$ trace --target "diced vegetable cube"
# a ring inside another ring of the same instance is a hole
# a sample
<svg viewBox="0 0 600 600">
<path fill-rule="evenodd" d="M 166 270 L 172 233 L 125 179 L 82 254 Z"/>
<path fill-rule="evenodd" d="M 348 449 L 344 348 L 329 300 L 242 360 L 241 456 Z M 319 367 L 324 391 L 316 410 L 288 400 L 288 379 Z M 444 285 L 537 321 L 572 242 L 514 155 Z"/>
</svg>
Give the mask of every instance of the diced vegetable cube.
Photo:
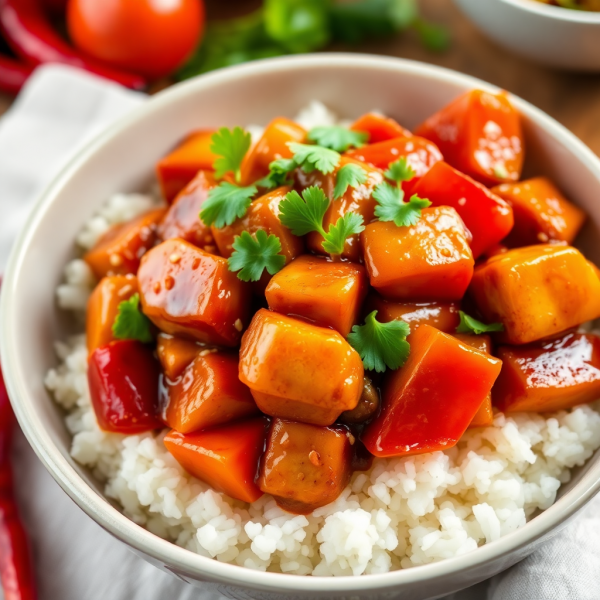
<svg viewBox="0 0 600 600">
<path fill-rule="evenodd" d="M 274 419 L 267 440 L 266 450 L 262 459 L 258 484 L 261 490 L 272 495 L 280 507 L 295 514 L 309 514 L 315 509 L 333 502 L 341 493 L 349 481 L 351 473 L 352 446 L 349 432 L 343 428 L 319 427 L 307 424 Z"/>
<path fill-rule="evenodd" d="M 418 181 L 436 163 L 443 160 L 442 154 L 434 143 L 421 137 L 411 136 L 383 141 L 347 151 L 345 155 L 384 170 L 388 168 L 389 164 L 403 157 L 415 173 L 415 177 L 408 181 L 403 182 L 402 187 L 407 193 L 411 192 Z"/>
<path fill-rule="evenodd" d="M 527 347 L 502 347 L 498 349 L 498 355 L 503 362 L 502 370 L 493 390 L 493 402 L 502 412 L 528 411 L 543 412 L 563 410 L 577 405 L 597 400 L 600 396 L 600 338 L 594 335 L 570 333 L 562 338 L 545 343 Z"/>
<path fill-rule="evenodd" d="M 194 359 L 201 352 L 207 348 L 198 342 L 173 336 L 169 334 L 159 333 L 157 340 L 157 354 L 163 370 L 167 378 L 173 381 L 179 377 L 183 371 Z"/>
<path fill-rule="evenodd" d="M 551 181 L 544 177 L 539 177 L 516 183 L 506 183 L 495 187 L 492 191 L 507 201 L 513 209 L 515 224 L 510 234 L 504 243 L 512 247 L 531 245 L 556 240 L 572 243 L 584 223 L 586 216 L 584 212 L 567 200 Z"/>
<path fill-rule="evenodd" d="M 380 396 L 378 388 L 369 377 L 365 376 L 364 381 L 363 391 L 356 407 L 352 410 L 343 412 L 340 416 L 339 420 L 344 423 L 349 424 L 359 424 L 364 423 L 374 417 L 378 411 L 380 404 Z"/>
<path fill-rule="evenodd" d="M 368 225 L 361 235 L 365 264 L 373 287 L 384 297 L 395 300 L 435 301 L 454 301 L 462 298 L 471 280 L 474 262 L 469 245 L 470 235 L 456 211 L 450 207 L 431 207 L 423 210 L 421 218 L 414 226 L 398 227 L 392 222 L 375 222 Z"/>
<path fill-rule="evenodd" d="M 185 434 L 172 431 L 165 436 L 164 442 L 167 449 L 188 473 L 207 483 L 214 489 L 240 501 L 253 502 L 263 495 L 255 482 L 261 455 L 263 453 L 268 424 L 267 418 L 256 418 L 250 420 L 221 426 L 208 430 Z"/>
<path fill-rule="evenodd" d="M 249 386 L 260 409 L 268 415 L 325 426 L 331 425 L 342 412 L 355 408 L 362 393 L 364 370 L 362 362 L 358 354 L 339 333 L 263 309 L 260 309 L 255 315 L 242 340 L 240 355 L 239 375 L 242 382 Z"/>
<path fill-rule="evenodd" d="M 308 255 L 304 255 L 297 258 L 274 276 L 266 289 L 266 298 L 270 308 L 275 311 L 292 316 L 300 316 L 322 327 L 330 327 L 338 331 L 345 338 L 357 321 L 359 312 L 367 290 L 368 284 L 366 273 L 363 267 L 352 263 L 332 262 L 324 258 Z"/>
<path fill-rule="evenodd" d="M 86 315 L 86 339 L 89 356 L 98 347 L 104 346 L 115 339 L 112 330 L 113 325 L 118 312 L 119 303 L 127 300 L 138 291 L 138 283 L 136 277 L 132 275 L 125 276 L 120 275 L 102 278 L 88 299 Z"/>
<path fill-rule="evenodd" d="M 323 227 L 326 231 L 348 212 L 353 212 L 361 215 L 365 224 L 373 220 L 377 203 L 372 197 L 375 187 L 384 180 L 382 172 L 378 169 L 343 156 L 334 172 L 324 177 L 319 173 L 313 176 L 314 181 L 305 177 L 307 183 L 311 185 L 320 185 L 331 202 L 323 219 Z M 365 170 L 367 175 L 367 182 L 356 187 L 349 187 L 341 197 L 335 200 L 333 198 L 337 175 L 340 169 L 346 164 L 356 164 Z M 342 257 L 355 262 L 359 262 L 361 253 L 359 235 L 352 235 L 346 241 Z M 322 247 L 323 238 L 318 232 L 312 232 L 307 235 L 307 245 L 311 251 L 321 254 L 327 254 Z"/>
<path fill-rule="evenodd" d="M 409 324 L 412 333 L 421 325 L 427 324 L 447 333 L 453 333 L 460 322 L 459 311 L 459 304 L 455 302 L 395 302 L 387 300 L 373 292 L 368 296 L 363 313 L 367 314 L 377 309 L 377 320 L 384 323 L 396 320 L 402 320 Z"/>
<path fill-rule="evenodd" d="M 227 259 L 209 254 L 181 239 L 173 239 L 156 246 L 143 257 L 138 276 L 143 312 L 164 332 L 194 339 L 205 343 L 226 346 L 236 346 L 249 319 L 250 288 L 228 269 Z"/>
<path fill-rule="evenodd" d="M 138 269 L 141 257 L 153 246 L 156 238 L 157 225 L 165 214 L 165 209 L 155 209 L 124 223 L 112 226 L 98 241 L 94 247 L 85 254 L 83 258 L 92 270 L 95 276 L 99 279 L 108 275 L 118 275 L 135 274 Z"/>
<path fill-rule="evenodd" d="M 291 188 L 284 186 L 271 191 L 253 201 L 244 217 L 238 219 L 231 225 L 219 229 L 212 225 L 212 232 L 219 251 L 224 258 L 229 258 L 234 251 L 232 245 L 236 237 L 244 231 L 255 233 L 259 230 L 264 230 L 268 235 L 273 234 L 279 238 L 281 245 L 281 253 L 286 257 L 286 264 L 302 253 L 304 249 L 304 243 L 302 238 L 293 235 L 290 230 L 282 225 L 279 219 L 280 212 L 279 205 Z"/>
<path fill-rule="evenodd" d="M 408 137 L 412 135 L 411 132 L 403 127 L 393 119 L 385 116 L 374 113 L 368 113 L 358 118 L 350 127 L 351 130 L 369 133 L 368 143 L 373 144 L 400 137 Z"/>
<path fill-rule="evenodd" d="M 307 134 L 306 130 L 296 123 L 286 118 L 278 117 L 269 123 L 258 141 L 245 156 L 241 168 L 243 185 L 247 185 L 269 174 L 269 166 L 271 162 L 283 158 L 291 158 L 293 154 L 287 143 L 294 142 L 300 143 L 304 142 Z"/>
<path fill-rule="evenodd" d="M 470 424 L 469 428 L 490 426 L 493 422 L 492 395 L 490 392 L 486 397 Z M 485 335 L 455 334 L 456 338 L 463 343 L 491 356 L 492 348 L 491 336 Z"/>
<path fill-rule="evenodd" d="M 210 149 L 212 143 L 211 138 L 215 131 L 211 130 L 193 132 L 174 150 L 157 163 L 156 170 L 163 197 L 170 203 L 191 181 L 200 169 L 211 170 L 216 157 Z"/>
<path fill-rule="evenodd" d="M 118 340 L 94 350 L 90 357 L 88 367 L 88 381 L 91 400 L 99 427 L 103 430 L 125 434 L 134 434 L 162 427 L 162 423 L 157 416 L 158 400 L 159 362 L 154 358 L 152 348 L 134 340 Z"/>
<path fill-rule="evenodd" d="M 420 197 L 430 200 L 434 206 L 451 206 L 457 211 L 472 235 L 471 247 L 474 257 L 478 258 L 484 251 L 495 245 L 509 233 L 513 226 L 513 212 L 508 203 L 488 190 L 487 188 L 443 162 L 438 162 L 422 177 L 412 191 Z"/>
<path fill-rule="evenodd" d="M 486 322 L 501 322 L 504 326 L 504 333 L 499 336 L 504 342 L 511 344 L 526 344 L 553 335 L 600 316 L 600 281 L 593 267 L 577 249 L 568 246 L 550 245 L 537 245 L 512 250 L 492 257 L 475 269 L 470 292 Z"/>
<path fill-rule="evenodd" d="M 208 196 L 209 191 L 217 185 L 216 181 L 212 172 L 200 170 L 194 178 L 177 196 L 158 226 L 157 232 L 159 239 L 163 241 L 174 238 L 181 238 L 196 246 L 201 248 L 210 253 L 217 254 L 216 247 L 210 227 L 204 224 L 199 215 L 202 206 Z"/>
<path fill-rule="evenodd" d="M 182 434 L 208 428 L 253 415 L 259 412 L 249 389 L 238 378 L 238 356 L 221 351 L 205 349 L 200 351 L 175 381 L 167 383 L 165 403 L 163 403 L 165 420 L 170 427 Z"/>
<path fill-rule="evenodd" d="M 438 146 L 447 162 L 464 173 L 487 185 L 493 185 L 507 181 L 516 181 L 520 178 L 524 155 L 524 143 L 520 115 L 511 104 L 506 93 L 493 94 L 480 90 L 472 90 L 462 95 L 430 117 L 415 130 L 415 134 L 429 139 Z"/>
<path fill-rule="evenodd" d="M 421 325 L 411 337 L 411 352 L 405 365 L 398 370 L 389 372 L 383 385 L 383 401 L 381 413 L 368 425 L 362 438 L 368 450 L 376 456 L 396 456 L 416 454 L 448 449 L 456 444 L 467 428 L 489 393 L 501 370 L 501 361 L 460 342 L 455 338 L 427 325 Z"/>
</svg>

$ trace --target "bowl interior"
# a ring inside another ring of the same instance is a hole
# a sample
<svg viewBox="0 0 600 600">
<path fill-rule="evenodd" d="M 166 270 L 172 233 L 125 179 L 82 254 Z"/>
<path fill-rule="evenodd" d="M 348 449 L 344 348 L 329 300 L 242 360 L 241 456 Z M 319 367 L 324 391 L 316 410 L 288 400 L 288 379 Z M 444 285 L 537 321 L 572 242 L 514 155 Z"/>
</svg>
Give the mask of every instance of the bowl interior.
<svg viewBox="0 0 600 600">
<path fill-rule="evenodd" d="M 227 125 L 264 124 L 277 115 L 292 117 L 313 98 L 321 101 L 347 119 L 376 108 L 411 128 L 466 89 L 476 87 L 495 88 L 472 78 L 441 69 L 407 61 L 352 55 L 318 55 L 272 60 L 226 70 L 176 86 L 156 97 L 96 140 L 66 167 L 44 194 L 14 250 L 4 284 L 2 303 L 2 358 L 9 390 L 21 425 L 37 453 L 67 493 L 109 531 L 150 556 L 191 576 L 280 591 L 335 591 L 383 588 L 439 577 L 474 564 L 480 564 L 542 535 L 594 494 L 600 472 L 598 455 L 589 461 L 561 491 L 562 500 L 522 529 L 469 555 L 415 569 L 359 578 L 320 579 L 257 573 L 197 556 L 163 541 L 124 518 L 103 496 L 102 485 L 69 457 L 70 436 L 65 429 L 62 416 L 44 388 L 43 376 L 56 362 L 52 343 L 77 329 L 71 318 L 56 308 L 54 291 L 61 281 L 63 267 L 74 254 L 74 239 L 82 225 L 114 191 L 140 191 L 152 180 L 153 164 L 191 129 Z M 525 102 L 514 99 L 524 118 L 527 158 L 526 175 L 548 174 L 591 217 L 579 242 L 586 254 L 600 264 L 599 234 L 600 230 L 600 169 L 598 159 L 566 130 Z"/>
</svg>

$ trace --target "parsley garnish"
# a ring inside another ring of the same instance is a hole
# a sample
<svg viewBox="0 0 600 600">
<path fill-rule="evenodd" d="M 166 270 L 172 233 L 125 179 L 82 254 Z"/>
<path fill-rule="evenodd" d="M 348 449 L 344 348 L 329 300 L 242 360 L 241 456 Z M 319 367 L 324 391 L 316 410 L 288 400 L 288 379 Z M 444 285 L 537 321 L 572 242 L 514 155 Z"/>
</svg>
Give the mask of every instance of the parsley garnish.
<svg viewBox="0 0 600 600">
<path fill-rule="evenodd" d="M 363 219 L 361 215 L 350 212 L 339 218 L 335 224 L 330 226 L 329 231 L 325 231 L 322 225 L 323 219 L 329 205 L 329 201 L 321 188 L 313 186 L 302 191 L 302 197 L 295 191 L 290 191 L 279 205 L 281 223 L 290 230 L 294 235 L 301 236 L 313 231 L 321 234 L 324 239 L 323 249 L 333 255 L 341 255 L 347 238 L 364 230 Z"/>
<path fill-rule="evenodd" d="M 403 365 L 408 357 L 410 350 L 410 344 L 405 340 L 411 331 L 408 324 L 400 319 L 386 323 L 381 323 L 376 320 L 377 311 L 373 311 L 365 318 L 365 326 L 354 325 L 352 331 L 348 336 L 347 340 L 361 356 L 365 369 L 383 372 L 388 368 L 394 370 Z"/>
<path fill-rule="evenodd" d="M 244 216 L 251 202 L 253 197 L 257 192 L 256 186 L 240 187 L 228 182 L 222 182 L 220 185 L 210 190 L 200 213 L 200 217 L 206 226 L 214 225 L 219 228 L 231 225 L 236 219 Z"/>
<path fill-rule="evenodd" d="M 233 244 L 234 252 L 228 260 L 229 270 L 234 272 L 238 271 L 237 276 L 243 281 L 258 281 L 261 277 L 265 268 L 271 276 L 278 272 L 285 265 L 285 258 L 281 253 L 281 244 L 279 238 L 273 234 L 267 235 L 264 230 L 258 230 L 253 236 L 247 231 L 243 231 L 240 235 L 235 237 Z"/>
<path fill-rule="evenodd" d="M 413 195 L 408 202 L 404 202 L 404 194 L 403 190 L 384 182 L 376 186 L 372 196 L 379 203 L 375 208 L 375 215 L 382 221 L 392 221 L 399 227 L 416 225 L 421 216 L 421 210 L 431 205 L 429 200 L 419 198 L 417 195 Z"/>
<path fill-rule="evenodd" d="M 485 324 L 468 315 L 462 311 L 459 311 L 460 323 L 456 329 L 456 333 L 462 333 L 478 335 L 483 333 L 504 331 L 504 327 L 502 323 Z"/>
<path fill-rule="evenodd" d="M 293 159 L 279 159 L 274 161 L 269 164 L 269 174 L 255 183 L 256 186 L 264 188 L 271 189 L 285 185 L 291 184 L 294 182 L 290 180 L 289 175 L 297 166 L 295 160 Z"/>
<path fill-rule="evenodd" d="M 315 170 L 317 170 L 326 175 L 332 172 L 339 163 L 341 156 L 338 152 L 318 145 L 310 145 L 292 142 L 287 144 L 294 155 L 293 159 L 297 166 L 301 167 L 305 173 L 309 173 Z"/>
<path fill-rule="evenodd" d="M 343 196 L 349 187 L 356 187 L 367 182 L 367 174 L 364 168 L 356 164 L 348 163 L 340 168 L 337 174 L 336 183 L 333 195 L 333 199 L 336 200 Z"/>
<path fill-rule="evenodd" d="M 224 127 L 218 130 L 211 138 L 212 143 L 210 149 L 218 158 L 214 161 L 213 166 L 216 178 L 219 179 L 229 172 L 234 173 L 235 181 L 239 183 L 241 179 L 241 164 L 243 159 L 251 144 L 251 134 L 238 127 L 231 129 Z"/>
<path fill-rule="evenodd" d="M 307 137 L 311 141 L 323 147 L 339 152 L 343 152 L 347 150 L 351 147 L 360 147 L 368 140 L 369 134 L 365 132 L 355 131 L 339 126 L 323 126 L 317 127 L 310 130 Z"/>
<path fill-rule="evenodd" d="M 398 160 L 389 164 L 388 168 L 384 174 L 386 178 L 399 183 L 413 179 L 416 175 L 416 173 L 408 163 L 405 157 L 403 157 Z"/>
<path fill-rule="evenodd" d="M 122 340 L 129 339 L 138 340 L 144 343 L 150 343 L 153 339 L 151 332 L 151 322 L 141 311 L 139 307 L 140 301 L 139 293 L 135 293 L 129 299 L 119 303 L 117 315 L 112 326 L 112 332 L 115 338 Z"/>
</svg>

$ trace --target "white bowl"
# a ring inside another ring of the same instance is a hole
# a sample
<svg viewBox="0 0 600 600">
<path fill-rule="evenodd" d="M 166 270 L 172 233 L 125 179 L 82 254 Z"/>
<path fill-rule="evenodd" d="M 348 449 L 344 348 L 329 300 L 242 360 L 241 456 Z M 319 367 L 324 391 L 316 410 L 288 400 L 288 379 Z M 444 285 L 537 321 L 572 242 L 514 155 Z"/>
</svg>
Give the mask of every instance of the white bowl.
<svg viewBox="0 0 600 600">
<path fill-rule="evenodd" d="M 600 457 L 593 457 L 562 490 L 556 503 L 521 529 L 465 555 L 428 565 L 384 574 L 338 578 L 305 577 L 258 572 L 208 559 L 166 542 L 126 518 L 103 494 L 101 485 L 69 456 L 70 439 L 60 412 L 43 386 L 45 371 L 56 364 L 52 343 L 72 331 L 72 324 L 56 309 L 55 292 L 65 264 L 73 255 L 74 238 L 82 225 L 112 192 L 137 190 L 150 179 L 154 162 L 192 128 L 266 122 L 276 115 L 291 116 L 315 97 L 349 118 L 377 107 L 411 128 L 461 93 L 475 87 L 496 91 L 494 87 L 468 76 L 416 62 L 374 56 L 323 54 L 275 59 L 227 69 L 192 80 L 165 91 L 93 141 L 59 175 L 44 193 L 14 249 L 3 286 L 0 328 L 2 360 L 9 393 L 24 432 L 46 467 L 71 498 L 95 521 L 156 566 L 207 589 L 212 587 L 232 597 L 270 597 L 274 593 L 284 593 L 288 597 L 329 597 L 378 598 L 394 592 L 412 600 L 420 600 L 450 593 L 496 574 L 528 555 L 600 489 Z M 591 215 L 584 242 L 597 240 L 600 223 L 600 162 L 588 148 L 554 120 L 521 99 L 511 99 L 523 115 L 530 173 L 549 174 L 570 198 L 574 199 Z M 588 256 L 600 260 L 599 248 L 588 242 Z"/>
<path fill-rule="evenodd" d="M 537 62 L 564 69 L 583 71 L 600 71 L 600 13 L 567 9 L 530 0 L 454 0 L 463 11 L 483 32 L 500 45 L 518 54 Z"/>
</svg>

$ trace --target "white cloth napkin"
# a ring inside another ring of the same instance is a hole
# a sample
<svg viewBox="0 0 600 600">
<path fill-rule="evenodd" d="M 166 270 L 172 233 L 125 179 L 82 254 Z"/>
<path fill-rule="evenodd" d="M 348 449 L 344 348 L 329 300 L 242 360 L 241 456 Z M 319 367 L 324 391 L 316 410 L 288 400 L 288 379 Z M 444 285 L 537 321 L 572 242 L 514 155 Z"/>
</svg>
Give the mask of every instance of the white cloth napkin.
<svg viewBox="0 0 600 600">
<path fill-rule="evenodd" d="M 23 437 L 16 437 L 14 457 L 18 496 L 23 519 L 31 535 L 41 600 L 220 600 L 222 596 L 186 585 L 141 560 L 97 525 L 74 505 L 45 470 Z M 126 90 L 112 83 L 71 68 L 53 65 L 38 68 L 8 113 L 0 121 L 0 274 L 4 269 L 9 250 L 39 193 L 67 160 L 92 136 L 122 115 L 136 108 L 146 99 L 144 95 Z M 598 600 L 600 596 L 600 497 L 593 502 L 561 533 L 528 559 L 489 581 L 451 596 L 445 600 Z"/>
</svg>

